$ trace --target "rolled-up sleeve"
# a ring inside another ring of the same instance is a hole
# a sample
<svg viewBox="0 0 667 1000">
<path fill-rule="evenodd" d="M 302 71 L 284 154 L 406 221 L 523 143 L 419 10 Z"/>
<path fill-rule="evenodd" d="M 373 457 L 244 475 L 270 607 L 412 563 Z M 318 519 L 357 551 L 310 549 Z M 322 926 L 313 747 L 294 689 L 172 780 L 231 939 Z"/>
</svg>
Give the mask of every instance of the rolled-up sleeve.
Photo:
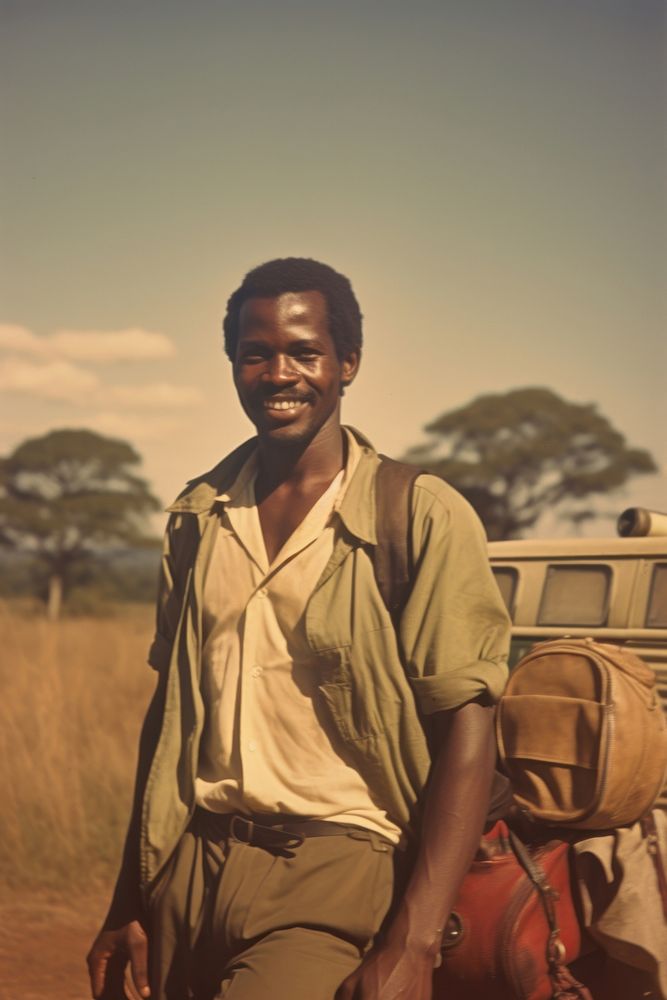
<svg viewBox="0 0 667 1000">
<path fill-rule="evenodd" d="M 489 565 L 484 532 L 477 515 L 461 495 L 435 476 L 423 475 L 415 483 L 412 500 L 412 541 L 415 570 L 413 587 L 400 621 L 400 637 L 408 675 L 421 710 L 426 714 L 453 709 L 482 695 L 495 702 L 502 694 L 507 678 L 507 660 L 510 638 L 510 621 Z"/>
</svg>

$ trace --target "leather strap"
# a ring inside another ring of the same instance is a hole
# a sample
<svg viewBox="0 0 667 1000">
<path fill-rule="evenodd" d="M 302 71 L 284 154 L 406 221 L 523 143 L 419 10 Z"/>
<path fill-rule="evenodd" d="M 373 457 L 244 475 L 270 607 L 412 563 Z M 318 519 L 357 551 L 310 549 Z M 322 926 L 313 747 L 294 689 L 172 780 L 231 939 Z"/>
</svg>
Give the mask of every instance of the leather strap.
<svg viewBox="0 0 667 1000">
<path fill-rule="evenodd" d="M 231 838 L 244 844 L 262 847 L 269 849 L 287 849 L 292 850 L 302 845 L 305 840 L 312 837 L 337 836 L 346 836 L 358 839 L 372 839 L 382 845 L 384 850 L 394 846 L 382 836 L 357 825 L 340 823 L 314 819 L 277 817 L 275 823 L 271 821 L 271 817 L 263 815 L 260 820 L 252 816 L 231 813 L 219 814 L 198 807 L 196 811 L 196 818 L 207 834 L 220 839 Z"/>
<path fill-rule="evenodd" d="M 667 921 L 667 877 L 659 841 L 657 829 L 653 813 L 649 812 L 640 821 L 643 836 L 646 840 L 648 852 L 652 858 L 656 873 L 664 917 Z"/>
<path fill-rule="evenodd" d="M 546 951 L 550 977 L 553 988 L 552 1000 L 593 1000 L 590 991 L 573 976 L 565 964 L 565 948 L 561 939 L 554 902 L 557 894 L 550 884 L 544 871 L 531 855 L 526 847 L 514 831 L 510 830 L 509 835 L 514 853 L 539 893 L 550 930 Z"/>
<path fill-rule="evenodd" d="M 376 581 L 384 602 L 396 625 L 410 592 L 413 573 L 413 563 L 410 528 L 411 523 L 410 508 L 413 483 L 424 470 L 380 455 L 381 460 L 376 473 L 375 486 L 376 528 L 377 542 L 372 551 L 372 556 Z"/>
</svg>

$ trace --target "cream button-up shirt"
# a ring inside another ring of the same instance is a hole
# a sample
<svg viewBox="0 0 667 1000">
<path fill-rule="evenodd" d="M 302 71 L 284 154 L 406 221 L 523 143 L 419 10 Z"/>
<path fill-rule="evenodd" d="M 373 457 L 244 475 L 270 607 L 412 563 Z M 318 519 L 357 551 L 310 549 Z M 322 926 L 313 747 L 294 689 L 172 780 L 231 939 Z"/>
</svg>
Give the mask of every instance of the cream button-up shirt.
<svg viewBox="0 0 667 1000">
<path fill-rule="evenodd" d="M 224 506 L 203 588 L 203 648 L 201 689 L 206 711 L 195 790 L 197 804 L 214 812 L 286 813 L 360 825 L 398 841 L 401 832 L 379 803 L 374 801 L 361 775 L 342 758 L 317 711 L 317 672 L 304 630 L 305 609 L 310 596 L 332 552 L 339 521 L 336 512 L 359 459 L 359 445 L 349 432 L 347 464 L 269 564 L 254 495 L 257 457 L 253 454 L 241 470 L 232 488 L 218 499 Z"/>
</svg>

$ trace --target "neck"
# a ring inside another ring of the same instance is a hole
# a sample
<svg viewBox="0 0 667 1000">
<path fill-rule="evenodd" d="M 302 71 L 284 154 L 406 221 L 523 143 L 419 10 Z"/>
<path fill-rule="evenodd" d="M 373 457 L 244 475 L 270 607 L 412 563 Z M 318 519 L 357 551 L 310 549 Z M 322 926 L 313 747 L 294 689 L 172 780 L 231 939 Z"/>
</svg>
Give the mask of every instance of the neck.
<svg viewBox="0 0 667 1000">
<path fill-rule="evenodd" d="M 343 431 L 340 422 L 336 421 L 322 428 L 314 440 L 294 444 L 286 443 L 277 444 L 269 440 L 260 438 L 258 442 L 258 472 L 256 484 L 256 493 L 267 496 L 279 485 L 288 483 L 295 487 L 303 487 L 313 483 L 331 482 L 343 466 L 345 456 Z"/>
</svg>

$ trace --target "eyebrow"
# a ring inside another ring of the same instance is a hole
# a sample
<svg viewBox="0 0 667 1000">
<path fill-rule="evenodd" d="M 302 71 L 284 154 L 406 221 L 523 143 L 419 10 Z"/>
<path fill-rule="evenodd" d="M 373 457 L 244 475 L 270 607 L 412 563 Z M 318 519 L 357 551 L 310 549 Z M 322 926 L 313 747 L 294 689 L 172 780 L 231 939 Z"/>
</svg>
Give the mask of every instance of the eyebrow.
<svg viewBox="0 0 667 1000">
<path fill-rule="evenodd" d="M 240 335 L 238 341 L 238 349 L 248 350 L 257 349 L 273 349 L 272 346 L 262 339 L 255 338 L 251 335 Z M 322 338 L 317 334 L 300 336 L 291 342 L 290 348 L 297 348 L 304 345 L 313 346 L 324 348 Z"/>
</svg>

